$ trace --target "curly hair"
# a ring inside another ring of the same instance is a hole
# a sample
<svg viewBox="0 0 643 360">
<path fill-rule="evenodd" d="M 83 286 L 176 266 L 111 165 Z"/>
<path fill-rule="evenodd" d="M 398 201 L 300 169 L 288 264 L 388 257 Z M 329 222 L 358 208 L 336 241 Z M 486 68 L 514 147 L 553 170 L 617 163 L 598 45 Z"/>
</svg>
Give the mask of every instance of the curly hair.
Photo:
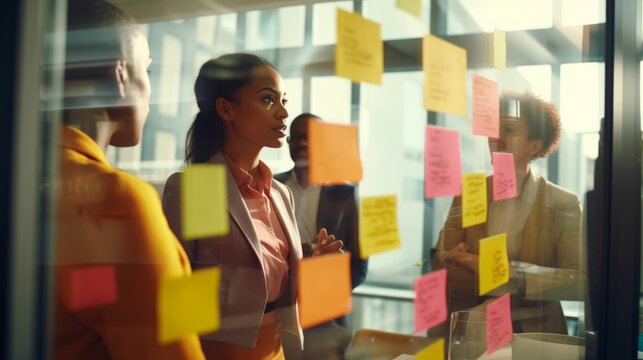
<svg viewBox="0 0 643 360">
<path fill-rule="evenodd" d="M 525 120 L 528 130 L 528 140 L 540 140 L 544 143 L 541 149 L 533 158 L 544 158 L 552 154 L 558 149 L 561 139 L 561 124 L 559 112 L 554 104 L 546 101 L 530 92 L 519 93 L 511 92 L 504 92 L 501 97 L 501 100 L 518 100 L 520 104 L 520 118 Z"/>
</svg>

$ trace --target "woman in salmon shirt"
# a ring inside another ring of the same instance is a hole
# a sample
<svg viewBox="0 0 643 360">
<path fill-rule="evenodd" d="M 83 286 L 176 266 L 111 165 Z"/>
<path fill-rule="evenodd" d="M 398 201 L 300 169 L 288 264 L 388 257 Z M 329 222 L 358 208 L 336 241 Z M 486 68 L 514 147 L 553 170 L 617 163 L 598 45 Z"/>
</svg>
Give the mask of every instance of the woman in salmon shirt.
<svg viewBox="0 0 643 360">
<path fill-rule="evenodd" d="M 184 251 L 167 224 L 156 191 L 147 183 L 110 165 L 105 154 L 109 145 L 120 147 L 136 145 L 140 141 L 142 129 L 148 114 L 150 86 L 147 70 L 151 62 L 147 40 L 132 18 L 114 5 L 102 0 L 70 0 L 68 7 L 68 24 L 65 75 L 65 99 L 64 124 L 58 144 L 60 150 L 59 201 L 55 217 L 57 231 L 54 347 L 55 359 L 204 359 L 197 334 L 190 334 L 167 344 L 158 343 L 159 323 L 156 310 L 158 287 L 164 277 L 188 276 L 192 270 Z"/>
<path fill-rule="evenodd" d="M 282 78 L 274 67 L 262 58 L 249 54 L 229 54 L 207 62 L 202 66 L 195 84 L 195 93 L 199 111 L 187 135 L 186 160 L 188 164 L 204 163 L 224 165 L 227 175 L 230 233 L 221 237 L 182 242 L 194 267 L 221 266 L 222 278 L 219 293 L 221 313 L 221 328 L 216 332 L 202 337 L 202 345 L 207 359 L 284 359 L 280 331 L 287 331 L 303 339 L 298 319 L 296 301 L 297 265 L 302 256 L 302 249 L 293 209 L 293 195 L 286 186 L 274 180 L 268 167 L 258 159 L 263 147 L 277 148 L 282 146 L 286 137 L 287 99 Z M 163 206 L 173 231 L 181 240 L 180 197 L 180 173 L 175 173 L 167 180 L 163 197 Z M 343 243 L 321 229 L 318 238 L 319 247 L 315 251 L 316 255 L 340 252 Z"/>
</svg>

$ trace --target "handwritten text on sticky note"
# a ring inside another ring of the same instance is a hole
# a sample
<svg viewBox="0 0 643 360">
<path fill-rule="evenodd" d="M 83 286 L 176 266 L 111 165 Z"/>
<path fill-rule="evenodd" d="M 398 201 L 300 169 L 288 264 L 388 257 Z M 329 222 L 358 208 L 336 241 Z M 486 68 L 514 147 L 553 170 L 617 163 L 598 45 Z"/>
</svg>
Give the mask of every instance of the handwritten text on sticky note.
<svg viewBox="0 0 643 360">
<path fill-rule="evenodd" d="M 359 223 L 359 234 L 360 256 L 365 259 L 371 255 L 382 252 L 398 248 L 401 246 L 397 220 L 397 201 L 396 196 L 369 197 L 362 198 L 360 202 Z"/>
<path fill-rule="evenodd" d="M 350 313 L 352 308 L 352 293 L 350 275 L 350 253 L 342 253 L 304 258 L 299 264 L 298 289 L 299 312 L 302 328 L 308 328 Z"/>
<path fill-rule="evenodd" d="M 487 355 L 492 353 L 504 345 L 510 343 L 512 339 L 512 325 L 510 305 L 510 298 L 509 294 L 506 294 L 491 302 L 487 306 L 487 322 L 486 326 L 487 338 Z"/>
<path fill-rule="evenodd" d="M 429 329 L 447 320 L 446 299 L 446 279 L 447 269 L 441 269 L 423 276 L 415 281 L 414 288 L 416 294 L 414 303 L 415 311 L 415 333 Z"/>
<path fill-rule="evenodd" d="M 462 187 L 462 182 L 460 151 L 460 137 L 457 131 L 429 125 L 426 129 L 425 164 L 425 197 L 429 198 L 460 195 Z"/>
<path fill-rule="evenodd" d="M 69 306 L 71 310 L 79 310 L 93 307 L 109 305 L 115 303 L 117 299 L 117 288 L 115 270 L 114 265 L 101 265 L 97 266 L 72 269 L 69 274 L 70 278 L 70 287 Z"/>
<path fill-rule="evenodd" d="M 187 240 L 208 237 L 225 235 L 229 232 L 228 215 L 228 205 L 225 166 L 218 164 L 194 164 L 185 169 L 181 176 L 181 196 L 182 228 L 183 238 Z"/>
<path fill-rule="evenodd" d="M 322 185 L 357 183 L 362 179 L 362 168 L 358 145 L 358 128 L 354 125 L 345 125 L 326 123 L 314 120 L 309 120 L 309 180 L 311 184 Z"/>
<path fill-rule="evenodd" d="M 507 233 L 501 234 L 479 240 L 479 260 L 478 264 L 479 268 L 479 295 L 483 295 L 491 291 L 508 282 L 509 278 L 509 263 L 507 253 Z"/>
<path fill-rule="evenodd" d="M 516 197 L 517 195 L 516 179 L 514 158 L 512 153 L 498 153 L 494 152 L 492 155 L 493 170 L 494 168 L 492 187 L 493 185 L 493 200 L 496 201 Z"/>
<path fill-rule="evenodd" d="M 435 342 L 425 348 L 416 354 L 416 360 L 444 360 L 444 339 L 440 338 Z"/>
<path fill-rule="evenodd" d="M 431 35 L 427 35 L 423 40 L 423 55 L 422 57 L 425 80 L 424 85 L 424 99 L 425 107 L 431 111 L 446 113 L 465 116 L 467 111 L 466 80 L 467 58 L 467 54 L 466 50 L 450 43 L 438 37 Z"/>
<path fill-rule="evenodd" d="M 163 280 L 159 289 L 158 315 L 159 319 L 159 341 L 164 344 L 173 341 L 190 334 L 204 334 L 218 330 L 220 323 L 220 314 L 218 296 L 221 273 L 219 268 L 214 267 L 195 271 L 189 276 L 175 277 L 170 277 Z"/>
<path fill-rule="evenodd" d="M 473 129 L 473 134 L 485 136 L 492 138 L 499 138 L 499 101 L 498 86 L 496 82 L 478 75 L 474 74 L 472 89 L 473 94 L 472 105 Z"/>
<path fill-rule="evenodd" d="M 464 174 L 462 184 L 462 227 L 468 227 L 486 222 L 487 214 L 487 185 L 485 173 L 475 173 L 473 174 Z"/>
<path fill-rule="evenodd" d="M 368 20 L 358 14 L 339 9 L 337 11 L 337 43 L 335 51 L 335 65 L 336 75 L 348 78 L 355 82 L 367 82 L 375 84 L 381 84 L 381 79 L 383 71 L 383 42 L 382 42 L 380 25 L 372 21 Z"/>
</svg>

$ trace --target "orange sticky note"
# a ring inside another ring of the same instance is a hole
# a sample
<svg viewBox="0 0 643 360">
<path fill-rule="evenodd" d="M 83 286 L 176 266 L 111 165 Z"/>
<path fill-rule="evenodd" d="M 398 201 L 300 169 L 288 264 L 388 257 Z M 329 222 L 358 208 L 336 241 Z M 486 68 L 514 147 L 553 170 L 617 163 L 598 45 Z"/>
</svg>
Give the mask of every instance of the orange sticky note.
<svg viewBox="0 0 643 360">
<path fill-rule="evenodd" d="M 358 141 L 358 128 L 354 125 L 343 125 L 327 123 L 315 120 L 309 120 L 309 180 L 311 184 L 320 185 L 342 184 L 359 182 L 362 178 L 362 167 L 359 154 Z"/>
<path fill-rule="evenodd" d="M 360 202 L 359 221 L 359 238 L 360 258 L 367 259 L 370 255 L 398 248 L 401 246 L 397 219 L 397 199 L 395 195 L 390 196 L 370 197 L 363 197 Z"/>
<path fill-rule="evenodd" d="M 504 345 L 510 343 L 512 339 L 512 325 L 510 305 L 510 298 L 509 294 L 506 294 L 491 302 L 487 306 L 487 321 L 486 325 L 487 339 L 487 354 L 491 354 Z"/>
<path fill-rule="evenodd" d="M 337 41 L 335 51 L 335 68 L 337 76 L 345 77 L 350 79 L 354 82 L 366 82 L 380 85 L 383 71 L 383 44 L 381 36 L 381 29 L 379 24 L 364 18 L 358 14 L 345 11 L 341 9 L 337 9 Z"/>
<path fill-rule="evenodd" d="M 479 259 L 478 263 L 479 271 L 479 295 L 483 295 L 503 285 L 509 281 L 509 263 L 507 253 L 507 234 L 504 233 L 479 240 Z"/>
<path fill-rule="evenodd" d="M 502 69 L 506 69 L 506 32 L 499 30 L 495 30 L 493 34 L 492 43 L 492 63 L 494 68 Z"/>
<path fill-rule="evenodd" d="M 423 39 L 422 52 L 422 61 L 425 80 L 424 85 L 424 103 L 426 108 L 431 111 L 465 116 L 467 112 L 466 78 L 467 60 L 467 51 L 440 38 L 432 35 L 428 35 Z"/>
<path fill-rule="evenodd" d="M 195 271 L 189 276 L 165 278 L 160 285 L 158 298 L 159 342 L 164 344 L 173 341 L 190 334 L 204 334 L 216 331 L 220 325 L 220 314 L 218 297 L 220 278 L 220 269 L 216 267 Z"/>
<path fill-rule="evenodd" d="M 444 360 L 444 339 L 440 338 L 435 342 L 425 348 L 416 354 L 416 360 Z"/>
<path fill-rule="evenodd" d="M 472 88 L 473 95 L 472 102 L 473 134 L 485 136 L 492 138 L 499 138 L 499 101 L 498 86 L 496 82 L 481 76 L 474 74 Z"/>
<path fill-rule="evenodd" d="M 487 216 L 487 185 L 485 173 L 475 173 L 473 174 L 464 174 L 462 184 L 462 227 L 468 227 L 486 222 Z"/>
<path fill-rule="evenodd" d="M 350 253 L 342 253 L 304 258 L 300 262 L 298 270 L 298 292 L 299 310 L 301 325 L 305 329 L 342 316 L 352 312 L 352 295 L 350 275 Z"/>
<path fill-rule="evenodd" d="M 182 231 L 184 239 L 189 240 L 208 237 L 225 235 L 229 232 L 228 215 L 228 205 L 226 179 L 226 170 L 224 166 L 219 164 L 194 164 L 185 169 L 181 176 L 181 201 Z"/>
</svg>

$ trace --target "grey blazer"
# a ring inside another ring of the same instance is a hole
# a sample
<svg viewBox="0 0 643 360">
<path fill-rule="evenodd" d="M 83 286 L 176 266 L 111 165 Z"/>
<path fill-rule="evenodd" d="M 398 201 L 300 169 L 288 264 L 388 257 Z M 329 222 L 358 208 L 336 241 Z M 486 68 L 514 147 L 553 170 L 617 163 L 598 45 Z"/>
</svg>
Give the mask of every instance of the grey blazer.
<svg viewBox="0 0 643 360">
<path fill-rule="evenodd" d="M 183 245 L 194 270 L 215 266 L 220 267 L 222 276 L 219 291 L 221 325 L 218 331 L 201 337 L 202 341 L 214 341 L 254 348 L 267 300 L 267 291 L 261 257 L 261 246 L 249 213 L 222 153 L 218 152 L 208 162 L 224 165 L 227 173 L 228 204 L 230 231 L 224 236 L 185 241 L 182 237 L 181 226 L 180 173 L 174 173 L 167 180 L 163 194 L 163 208 L 171 228 Z M 294 203 L 292 194 L 286 186 L 276 181 L 272 181 L 270 196 L 284 231 L 288 238 L 290 247 L 289 256 L 289 280 L 283 295 L 277 301 L 277 308 L 284 330 L 297 336 L 303 349 L 303 336 L 297 313 L 297 268 L 302 255 L 302 249 L 293 209 Z"/>
</svg>

